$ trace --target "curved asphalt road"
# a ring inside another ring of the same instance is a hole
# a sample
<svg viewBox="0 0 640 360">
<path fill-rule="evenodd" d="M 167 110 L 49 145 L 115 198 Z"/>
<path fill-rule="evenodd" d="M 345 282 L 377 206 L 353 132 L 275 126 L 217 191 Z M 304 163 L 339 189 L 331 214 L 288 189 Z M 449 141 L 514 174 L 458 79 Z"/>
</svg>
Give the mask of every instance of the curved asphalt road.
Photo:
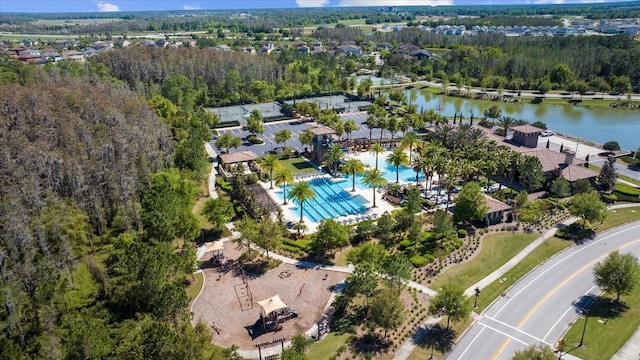
<svg viewBox="0 0 640 360">
<path fill-rule="evenodd" d="M 529 345 L 547 344 L 553 347 L 578 315 L 578 309 L 587 307 L 601 291 L 593 284 L 592 267 L 610 252 L 618 248 L 621 253 L 633 253 L 640 256 L 640 220 L 605 232 L 594 239 L 572 247 L 553 257 L 521 279 L 481 314 L 448 355 L 447 359 L 463 360 L 467 359 L 506 360 L 511 358 L 516 351 L 524 349 Z M 584 343 L 588 346 L 589 337 L 587 332 Z M 569 344 L 567 351 L 574 344 Z"/>
</svg>

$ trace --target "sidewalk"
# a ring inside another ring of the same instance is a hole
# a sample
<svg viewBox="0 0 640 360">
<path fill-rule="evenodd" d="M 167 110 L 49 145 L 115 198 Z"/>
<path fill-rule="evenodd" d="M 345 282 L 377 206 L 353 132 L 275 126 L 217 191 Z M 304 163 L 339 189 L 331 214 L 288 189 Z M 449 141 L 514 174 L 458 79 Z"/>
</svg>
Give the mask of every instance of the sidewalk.
<svg viewBox="0 0 640 360">
<path fill-rule="evenodd" d="M 632 336 L 618 352 L 613 356 L 611 360 L 619 360 L 640 359 L 640 329 L 639 327 Z"/>
<path fill-rule="evenodd" d="M 475 292 L 476 287 L 481 289 L 502 277 L 507 272 L 513 268 L 534 250 L 548 239 L 552 237 L 558 229 L 571 224 L 578 220 L 577 218 L 570 218 L 548 230 L 541 236 L 535 240 L 509 261 L 489 275 L 465 290 L 465 295 L 472 296 Z M 404 342 L 401 346 L 402 351 L 398 350 L 393 359 L 396 360 L 406 360 L 417 346 L 423 340 L 427 333 L 421 327 L 412 338 Z M 640 350 L 640 328 L 628 342 L 623 349 L 629 345 L 630 351 L 636 351 Z M 640 206 L 637 204 L 622 204 L 620 205 L 615 205 L 609 208 L 610 210 L 614 209 Z M 578 360 L 580 359 L 570 354 L 565 354 L 562 358 L 572 360 Z M 633 359 L 633 357 L 622 357 L 615 360 Z"/>
<path fill-rule="evenodd" d="M 578 220 L 577 218 L 570 218 L 548 230 L 541 236 L 532 242 L 519 253 L 502 266 L 478 282 L 474 284 L 464 291 L 466 296 L 473 296 L 475 293 L 475 288 L 482 289 L 502 277 L 503 275 L 514 267 L 539 246 L 550 238 L 554 236 L 555 232 L 561 228 L 571 224 Z"/>
</svg>

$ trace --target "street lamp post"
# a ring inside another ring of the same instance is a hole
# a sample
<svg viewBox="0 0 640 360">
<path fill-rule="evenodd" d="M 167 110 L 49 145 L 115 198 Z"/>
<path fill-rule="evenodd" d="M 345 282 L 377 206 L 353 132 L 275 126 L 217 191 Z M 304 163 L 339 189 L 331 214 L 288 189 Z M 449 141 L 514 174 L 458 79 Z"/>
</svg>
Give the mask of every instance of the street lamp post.
<svg viewBox="0 0 640 360">
<path fill-rule="evenodd" d="M 477 286 L 475 289 L 475 293 L 474 308 L 478 308 L 477 307 L 478 298 L 480 294 L 480 290 Z"/>
<path fill-rule="evenodd" d="M 582 347 L 583 345 L 585 334 L 588 318 L 588 309 L 583 309 L 582 312 L 585 316 L 585 320 L 581 337 L 580 343 L 578 346 L 578 347 Z"/>
</svg>

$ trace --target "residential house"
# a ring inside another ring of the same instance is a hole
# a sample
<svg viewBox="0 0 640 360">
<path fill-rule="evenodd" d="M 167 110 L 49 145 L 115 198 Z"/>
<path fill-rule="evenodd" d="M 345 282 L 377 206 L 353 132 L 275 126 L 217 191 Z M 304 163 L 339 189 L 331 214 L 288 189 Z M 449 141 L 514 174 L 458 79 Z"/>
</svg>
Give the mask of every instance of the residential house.
<svg viewBox="0 0 640 360">
<path fill-rule="evenodd" d="M 356 45 L 345 44 L 345 45 L 338 46 L 336 50 L 336 53 L 357 56 L 361 56 L 362 52 L 361 48 Z"/>
<path fill-rule="evenodd" d="M 79 51 L 67 51 L 62 53 L 62 58 L 65 60 L 72 60 L 82 62 L 86 61 L 83 52 Z"/>
<path fill-rule="evenodd" d="M 240 49 L 241 52 L 249 54 L 256 54 L 257 52 L 255 48 L 251 46 L 245 46 Z"/>
<path fill-rule="evenodd" d="M 215 49 L 221 51 L 230 51 L 231 49 L 228 45 L 222 44 L 215 46 L 214 50 Z"/>
<path fill-rule="evenodd" d="M 308 46 L 304 45 L 297 47 L 297 51 L 300 53 L 307 54 L 309 54 L 311 50 Z"/>
<path fill-rule="evenodd" d="M 434 55 L 434 54 L 427 50 L 421 49 L 417 49 L 419 50 L 413 51 L 410 54 L 410 56 L 418 60 L 429 59 L 431 59 Z"/>
</svg>

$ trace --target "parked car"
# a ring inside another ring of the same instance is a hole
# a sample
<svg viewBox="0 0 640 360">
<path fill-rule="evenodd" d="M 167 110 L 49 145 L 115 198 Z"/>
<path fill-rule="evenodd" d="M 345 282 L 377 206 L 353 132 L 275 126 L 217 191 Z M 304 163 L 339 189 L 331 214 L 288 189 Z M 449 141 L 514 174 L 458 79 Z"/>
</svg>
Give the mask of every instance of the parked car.
<svg viewBox="0 0 640 360">
<path fill-rule="evenodd" d="M 541 133 L 542 138 L 543 137 L 548 137 L 554 135 L 553 131 L 547 130 L 546 130 Z"/>
</svg>

